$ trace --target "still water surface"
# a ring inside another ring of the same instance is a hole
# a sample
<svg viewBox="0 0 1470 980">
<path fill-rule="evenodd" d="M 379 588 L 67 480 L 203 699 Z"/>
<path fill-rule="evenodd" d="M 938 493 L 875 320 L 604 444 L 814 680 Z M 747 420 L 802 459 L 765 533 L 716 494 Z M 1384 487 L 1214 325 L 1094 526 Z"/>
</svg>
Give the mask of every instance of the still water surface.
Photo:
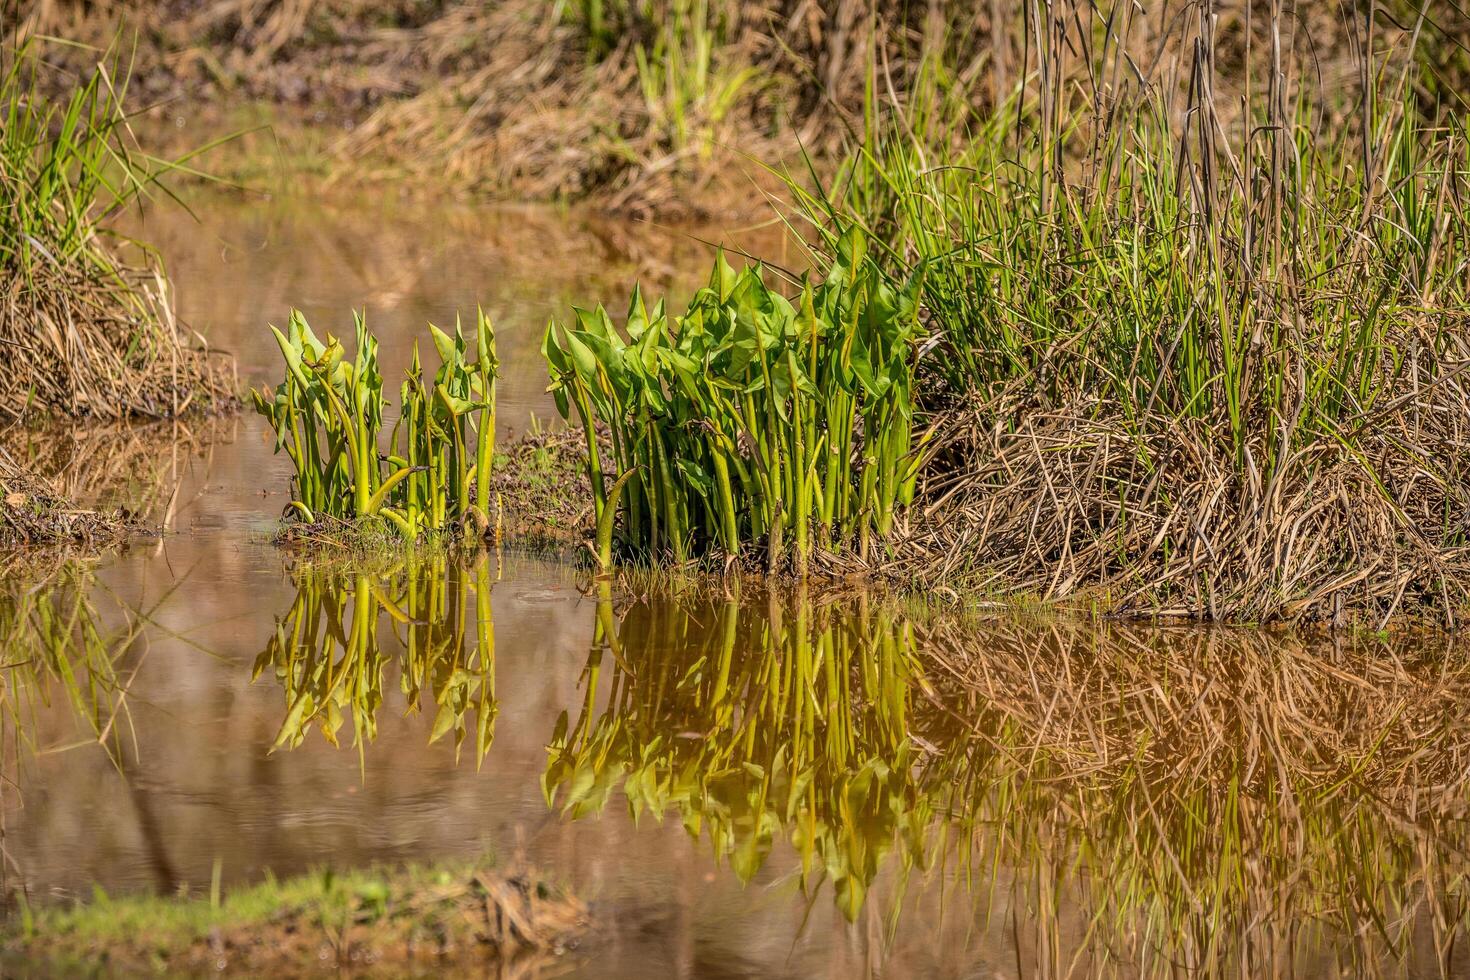
<svg viewBox="0 0 1470 980">
<path fill-rule="evenodd" d="M 781 592 L 695 583 L 602 591 L 572 564 L 511 553 L 474 561 L 387 559 L 367 567 L 307 566 L 267 542 L 284 503 L 288 469 L 253 416 L 166 433 L 114 428 L 30 445 L 37 464 L 150 512 L 170 530 L 96 566 L 9 572 L 0 600 L 5 656 L 4 889 L 46 901 L 107 891 L 206 889 L 217 866 L 226 885 L 323 866 L 491 854 L 535 863 L 591 901 L 604 930 L 555 975 L 599 977 L 966 977 L 1219 972 L 1313 976 L 1462 973 L 1470 738 L 1470 660 L 1453 640 L 1312 641 L 1250 633 L 1142 629 L 1041 619 L 945 620 L 872 595 Z M 177 285 L 181 313 L 259 382 L 274 373 L 275 349 L 262 327 L 299 304 L 318 328 L 350 325 L 350 309 L 365 305 L 394 377 L 410 338 L 482 303 L 499 324 L 504 426 L 550 413 L 537 347 L 546 316 L 625 294 L 634 277 L 679 296 L 697 287 L 708 251 L 685 234 L 535 210 L 418 209 L 206 199 L 197 224 L 177 215 L 150 214 L 138 230 L 159 244 Z M 75 700 L 56 679 L 59 649 L 82 680 Z"/>
</svg>

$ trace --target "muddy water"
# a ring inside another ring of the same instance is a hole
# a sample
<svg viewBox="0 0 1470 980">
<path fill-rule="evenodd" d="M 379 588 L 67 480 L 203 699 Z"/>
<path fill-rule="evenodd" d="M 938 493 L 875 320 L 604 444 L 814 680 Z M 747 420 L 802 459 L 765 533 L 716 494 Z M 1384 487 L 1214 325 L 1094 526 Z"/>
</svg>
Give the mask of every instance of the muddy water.
<svg viewBox="0 0 1470 980">
<path fill-rule="evenodd" d="M 599 977 L 1152 975 L 1191 969 L 1305 975 L 1462 973 L 1470 660 L 1455 642 L 1366 639 L 1328 643 L 1260 634 L 1154 630 L 1004 617 L 947 622 L 871 595 L 774 594 L 694 583 L 601 590 L 568 564 L 513 554 L 466 563 L 406 558 L 357 567 L 297 563 L 266 540 L 283 505 L 287 474 L 259 422 L 244 416 L 168 439 L 135 430 L 75 434 L 34 451 L 82 483 L 96 473 L 118 499 L 164 485 L 135 505 L 165 519 L 169 530 L 93 567 L 11 569 L 0 592 L 0 634 L 5 637 L 4 887 L 43 901 L 138 889 L 172 893 L 326 866 L 490 853 L 543 866 L 592 902 L 604 929 L 556 975 Z M 303 206 L 215 199 L 200 204 L 201 223 L 150 214 L 139 229 L 160 245 L 177 283 L 182 314 L 257 377 L 272 370 L 274 351 L 260 325 L 301 304 L 315 324 L 342 323 L 362 304 L 390 353 L 423 328 L 483 303 L 500 324 L 505 425 L 547 411 L 535 348 L 547 313 L 622 295 L 633 277 L 677 293 L 694 288 L 705 251 L 681 234 L 538 211 L 409 210 L 387 201 Z"/>
</svg>

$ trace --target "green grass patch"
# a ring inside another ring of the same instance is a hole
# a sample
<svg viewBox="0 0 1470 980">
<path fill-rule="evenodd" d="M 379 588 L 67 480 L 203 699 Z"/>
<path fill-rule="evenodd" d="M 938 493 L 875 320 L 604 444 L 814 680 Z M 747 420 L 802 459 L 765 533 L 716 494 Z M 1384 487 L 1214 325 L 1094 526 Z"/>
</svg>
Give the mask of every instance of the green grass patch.
<svg viewBox="0 0 1470 980">
<path fill-rule="evenodd" d="M 270 875 L 261 883 L 225 892 L 215 883 L 206 895 L 152 896 L 109 896 L 98 888 L 90 901 L 72 906 L 24 906 L 4 937 L 4 948 L 9 957 L 54 967 L 153 972 L 300 970 L 304 963 L 321 963 L 324 968 L 423 965 L 509 957 L 520 951 L 555 953 L 564 950 L 587 924 L 586 907 L 563 891 L 530 873 L 494 871 L 488 862 L 460 862 L 344 871 L 323 870 L 279 880 Z"/>
</svg>

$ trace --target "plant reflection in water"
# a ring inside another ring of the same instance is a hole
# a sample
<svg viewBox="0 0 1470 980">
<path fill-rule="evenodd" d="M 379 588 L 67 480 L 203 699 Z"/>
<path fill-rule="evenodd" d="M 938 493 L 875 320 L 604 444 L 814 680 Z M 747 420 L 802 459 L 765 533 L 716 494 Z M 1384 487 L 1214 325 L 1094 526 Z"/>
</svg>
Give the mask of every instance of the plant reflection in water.
<svg viewBox="0 0 1470 980">
<path fill-rule="evenodd" d="M 634 602 L 618 615 L 604 591 L 585 677 L 585 699 L 574 723 L 564 712 L 552 737 L 543 785 L 549 803 L 574 817 L 599 811 L 619 785 L 634 814 L 676 812 L 692 835 L 703 834 L 743 880 L 749 881 L 767 858 L 774 837 L 784 832 L 800 855 L 803 881 L 824 875 L 833 881 L 840 908 L 854 918 L 885 856 L 896 847 L 905 866 L 920 860 L 933 811 L 913 778 L 915 745 L 906 730 L 915 666 L 912 630 L 891 609 L 866 603 L 813 604 L 806 595 L 712 598 Z M 596 695 L 605 670 L 611 672 L 606 700 L 599 709 Z"/>
<path fill-rule="evenodd" d="M 14 752 L 54 751 L 97 742 L 117 763 L 119 740 L 127 725 L 127 671 L 119 666 L 142 632 L 148 616 L 119 605 L 122 625 L 112 628 L 96 602 L 97 582 L 93 563 L 64 556 L 53 563 L 38 561 L 21 569 L 9 568 L 0 573 L 0 722 Z M 66 705 L 77 726 L 76 738 L 61 745 L 38 745 L 39 716 L 59 700 Z"/>
<path fill-rule="evenodd" d="M 336 746 L 343 723 L 350 717 L 353 742 L 362 758 L 366 744 L 376 737 L 378 712 L 382 705 L 385 667 L 397 661 L 400 687 L 409 712 L 434 710 L 430 743 L 452 735 L 457 756 L 468 737 L 479 765 L 492 744 L 499 705 L 495 693 L 495 656 L 491 593 L 495 577 L 489 556 L 482 554 L 469 563 L 438 549 L 371 566 L 303 565 L 293 572 L 298 592 L 290 611 L 277 622 L 275 633 L 255 663 L 254 679 L 269 670 L 285 691 L 286 713 L 273 747 L 298 747 L 314 725 L 328 742 Z"/>
<path fill-rule="evenodd" d="M 1466 925 L 1470 842 L 1470 659 L 1453 639 L 1362 637 L 1332 641 L 1267 632 L 1133 627 L 1086 621 L 907 619 L 899 606 L 862 597 L 816 603 L 804 593 L 654 596 L 615 602 L 603 588 L 579 708 L 559 718 L 542 785 L 549 803 L 574 818 L 601 811 L 620 789 L 633 816 L 672 814 L 749 882 L 783 834 L 799 857 L 804 887 L 830 879 L 840 911 L 854 919 L 887 864 L 900 902 L 913 872 L 941 870 L 962 882 L 982 919 L 1004 916 L 1018 955 L 1044 973 L 1285 973 L 1334 960 L 1351 974 L 1448 967 Z"/>
<path fill-rule="evenodd" d="M 573 819 L 601 813 L 620 799 L 634 820 L 676 818 L 743 881 L 790 868 L 810 895 L 826 882 L 841 913 L 854 920 L 866 905 L 896 916 L 916 882 L 961 889 L 946 907 L 972 909 L 986 931 L 999 921 L 1021 960 L 1043 974 L 1310 973 L 1328 962 L 1351 974 L 1451 969 L 1466 926 L 1470 841 L 1470 661 L 1456 639 L 1357 637 L 1332 641 L 1272 632 L 1145 627 L 1053 618 L 912 616 L 902 604 L 865 595 L 828 596 L 740 581 L 649 586 L 625 577 L 593 583 L 590 641 L 579 694 L 552 726 L 541 785 L 549 805 Z M 420 557 L 374 572 L 301 574 L 297 602 L 260 660 L 285 683 L 287 714 L 277 744 L 297 745 L 315 724 L 333 741 L 349 715 L 359 748 L 374 735 L 390 632 L 401 651 L 405 702 L 436 705 L 432 737 L 474 738 L 477 761 L 488 751 L 495 717 L 489 559 L 471 565 Z"/>
</svg>

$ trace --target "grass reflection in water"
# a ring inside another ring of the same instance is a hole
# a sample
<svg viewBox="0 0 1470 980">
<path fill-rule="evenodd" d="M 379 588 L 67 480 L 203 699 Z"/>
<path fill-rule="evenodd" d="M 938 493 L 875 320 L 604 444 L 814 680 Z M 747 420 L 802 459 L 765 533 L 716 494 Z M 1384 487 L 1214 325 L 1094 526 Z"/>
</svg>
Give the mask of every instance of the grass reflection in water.
<svg viewBox="0 0 1470 980">
<path fill-rule="evenodd" d="M 116 762 L 119 739 L 127 726 L 127 680 L 119 663 L 140 634 L 148 613 L 122 609 L 122 625 L 112 628 L 97 607 L 94 596 L 97 589 L 94 566 L 85 560 L 63 557 L 53 562 L 46 558 L 0 571 L 0 720 L 13 752 L 55 751 L 85 744 L 101 744 Z M 76 723 L 76 738 L 57 744 L 39 745 L 40 717 L 58 704 L 65 706 Z"/>
<path fill-rule="evenodd" d="M 476 762 L 481 763 L 493 740 L 498 703 L 495 693 L 495 664 L 491 593 L 495 576 L 487 555 L 467 565 L 443 552 L 425 552 L 371 568 L 308 564 L 294 571 L 298 597 L 255 663 L 254 678 L 269 670 L 285 690 L 286 714 L 275 740 L 275 748 L 300 746 L 314 725 L 333 746 L 346 719 L 351 718 L 353 742 L 361 754 L 376 735 L 386 666 L 396 659 L 401 690 L 409 711 L 434 710 L 431 743 L 452 734 L 457 755 L 471 732 Z"/>
<path fill-rule="evenodd" d="M 675 815 L 748 882 L 783 834 L 800 857 L 804 886 L 830 878 L 840 910 L 855 918 L 887 862 L 902 896 L 912 870 L 940 867 L 963 881 L 981 919 L 1003 921 L 1026 971 L 1042 975 L 1281 974 L 1330 966 L 1356 974 L 1448 970 L 1466 922 L 1470 728 L 1470 658 L 1451 640 L 1357 638 L 1332 642 L 1253 631 L 1168 630 L 1019 620 L 911 624 L 894 606 L 860 600 L 821 604 L 797 596 L 647 598 L 615 605 L 604 592 L 584 680 L 584 702 L 556 725 L 544 780 L 547 800 L 573 817 L 601 811 L 619 788 L 633 814 Z"/>
<path fill-rule="evenodd" d="M 938 630 L 929 639 L 926 661 L 964 749 L 944 751 L 921 777 L 971 833 L 959 834 L 962 867 L 1012 867 L 1018 943 L 1051 972 L 1110 963 L 1118 972 L 1265 975 L 1321 971 L 1332 963 L 1350 975 L 1448 972 L 1466 921 L 1470 727 L 1470 658 L 1455 639 L 1307 639 L 1258 631 L 1165 630 L 1094 624 L 1024 627 L 999 619 L 967 636 Z"/>
<path fill-rule="evenodd" d="M 674 817 L 748 882 L 784 841 L 809 892 L 827 881 L 844 916 L 913 909 L 975 917 L 982 934 L 1000 929 L 1029 975 L 1346 973 L 1411 974 L 1454 969 L 1467 914 L 1470 781 L 1470 658 L 1454 638 L 1314 639 L 1261 631 L 1166 629 L 1066 620 L 912 618 L 901 604 L 860 596 L 824 598 L 737 585 L 634 588 L 629 580 L 594 584 L 595 613 L 580 695 L 551 729 L 542 786 L 548 803 L 573 819 L 599 813 L 620 799 L 635 819 Z M 376 571 L 299 571 L 297 601 L 259 661 L 284 683 L 286 715 L 277 744 L 298 745 L 314 724 L 332 741 L 350 716 L 359 748 L 374 735 L 386 664 L 401 655 L 400 683 L 409 706 L 434 704 L 433 738 L 474 739 L 477 761 L 489 747 L 496 711 L 489 563 L 417 556 Z M 942 877 L 940 911 L 913 886 L 923 878 L 927 894 Z"/>
</svg>

